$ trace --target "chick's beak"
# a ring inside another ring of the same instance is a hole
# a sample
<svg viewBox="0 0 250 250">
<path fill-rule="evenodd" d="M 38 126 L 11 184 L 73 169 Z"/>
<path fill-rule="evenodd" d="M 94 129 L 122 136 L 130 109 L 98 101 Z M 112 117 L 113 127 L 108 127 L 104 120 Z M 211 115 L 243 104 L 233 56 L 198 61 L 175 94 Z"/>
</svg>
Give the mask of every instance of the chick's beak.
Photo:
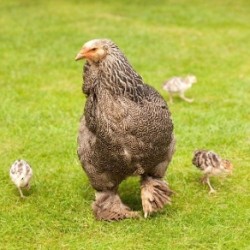
<svg viewBox="0 0 250 250">
<path fill-rule="evenodd" d="M 85 50 L 83 49 L 81 49 L 79 53 L 77 55 L 75 59 L 75 61 L 77 61 L 81 59 L 84 59 L 85 57 Z"/>
</svg>

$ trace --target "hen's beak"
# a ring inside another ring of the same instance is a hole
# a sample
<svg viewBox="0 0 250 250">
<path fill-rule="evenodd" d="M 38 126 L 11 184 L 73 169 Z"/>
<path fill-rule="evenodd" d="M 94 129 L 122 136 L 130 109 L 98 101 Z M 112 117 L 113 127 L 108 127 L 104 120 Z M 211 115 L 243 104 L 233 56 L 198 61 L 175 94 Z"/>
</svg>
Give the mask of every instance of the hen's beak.
<svg viewBox="0 0 250 250">
<path fill-rule="evenodd" d="M 81 49 L 79 53 L 77 55 L 75 59 L 75 61 L 77 61 L 81 59 L 84 59 L 85 57 L 84 52 L 86 51 L 83 49 Z"/>
</svg>

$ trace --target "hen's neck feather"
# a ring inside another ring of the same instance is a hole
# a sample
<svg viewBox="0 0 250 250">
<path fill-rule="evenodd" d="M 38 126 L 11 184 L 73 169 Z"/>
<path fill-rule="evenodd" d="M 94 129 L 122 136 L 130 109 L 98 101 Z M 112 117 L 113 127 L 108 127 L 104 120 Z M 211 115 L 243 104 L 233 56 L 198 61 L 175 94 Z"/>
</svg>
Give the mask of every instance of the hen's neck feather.
<svg viewBox="0 0 250 250">
<path fill-rule="evenodd" d="M 136 102 L 140 102 L 145 95 L 145 86 L 142 79 L 140 75 L 137 74 L 128 61 L 124 55 L 120 52 L 118 48 L 114 47 L 111 53 L 107 55 L 105 59 L 100 62 L 96 64 L 91 64 L 87 62 L 84 68 L 84 83 L 83 90 L 87 95 L 91 93 L 91 91 L 95 91 L 95 88 L 101 89 L 105 89 L 109 91 L 115 95 L 122 95 Z"/>
</svg>

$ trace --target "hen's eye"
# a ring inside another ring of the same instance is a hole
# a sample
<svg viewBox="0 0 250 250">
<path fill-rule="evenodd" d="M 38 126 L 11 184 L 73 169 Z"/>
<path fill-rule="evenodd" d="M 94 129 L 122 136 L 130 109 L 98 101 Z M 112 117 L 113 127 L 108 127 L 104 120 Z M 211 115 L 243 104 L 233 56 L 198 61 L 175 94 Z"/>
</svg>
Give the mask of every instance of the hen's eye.
<svg viewBox="0 0 250 250">
<path fill-rule="evenodd" d="M 98 48 L 92 48 L 91 51 L 95 52 L 97 49 Z"/>
</svg>

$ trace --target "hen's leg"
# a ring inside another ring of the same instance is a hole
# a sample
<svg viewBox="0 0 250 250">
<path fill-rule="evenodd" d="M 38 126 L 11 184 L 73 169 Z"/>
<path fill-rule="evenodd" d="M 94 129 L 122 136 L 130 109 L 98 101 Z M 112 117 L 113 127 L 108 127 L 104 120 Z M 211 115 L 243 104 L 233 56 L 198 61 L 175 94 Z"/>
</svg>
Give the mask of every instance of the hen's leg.
<svg viewBox="0 0 250 250">
<path fill-rule="evenodd" d="M 145 218 L 150 214 L 159 210 L 163 208 L 165 204 L 170 204 L 171 200 L 170 196 L 172 195 L 173 191 L 169 188 L 167 183 L 163 180 L 164 175 L 166 171 L 167 167 L 171 160 L 172 156 L 174 152 L 175 142 L 174 138 L 169 146 L 166 158 L 166 160 L 155 167 L 148 175 L 144 175 L 142 176 L 141 185 L 141 196 L 143 209 Z"/>
<path fill-rule="evenodd" d="M 95 135 L 85 126 L 85 118 L 83 117 L 80 128 L 79 132 L 78 141 L 78 153 L 79 159 L 90 181 L 93 188 L 97 191 L 95 200 L 92 205 L 93 211 L 96 219 L 101 220 L 105 220 L 109 221 L 114 220 L 118 220 L 137 216 L 137 213 L 133 212 L 127 206 L 123 204 L 120 198 L 117 193 L 117 190 L 120 183 L 124 178 L 120 174 L 119 176 L 111 171 L 107 171 L 105 172 L 102 168 L 98 168 L 91 164 L 98 155 L 99 154 L 95 155 L 96 143 L 97 139 Z M 103 155 L 105 155 L 105 151 L 103 150 Z"/>
<path fill-rule="evenodd" d="M 117 193 L 110 191 L 105 191 L 103 192 L 96 192 L 96 199 L 92 205 L 93 211 L 95 216 L 97 220 L 107 220 L 105 221 L 119 220 L 127 218 L 135 218 L 139 216 L 137 212 L 131 211 L 131 209 L 127 206 L 123 204 L 120 198 Z"/>
<path fill-rule="evenodd" d="M 130 208 L 124 204 L 122 202 L 117 192 L 118 186 L 121 180 L 117 180 L 117 176 L 105 172 L 101 173 L 97 172 L 95 167 L 89 163 L 85 163 L 84 168 L 88 176 L 92 186 L 97 192 L 96 193 L 95 201 L 93 202 L 92 207 L 95 216 L 97 220 L 104 220 L 108 221 L 117 220 L 128 218 L 138 217 L 137 213 L 130 210 Z"/>
<path fill-rule="evenodd" d="M 205 184 L 207 184 L 207 180 L 208 176 L 205 174 L 201 179 L 201 183 L 204 185 Z"/>
</svg>

